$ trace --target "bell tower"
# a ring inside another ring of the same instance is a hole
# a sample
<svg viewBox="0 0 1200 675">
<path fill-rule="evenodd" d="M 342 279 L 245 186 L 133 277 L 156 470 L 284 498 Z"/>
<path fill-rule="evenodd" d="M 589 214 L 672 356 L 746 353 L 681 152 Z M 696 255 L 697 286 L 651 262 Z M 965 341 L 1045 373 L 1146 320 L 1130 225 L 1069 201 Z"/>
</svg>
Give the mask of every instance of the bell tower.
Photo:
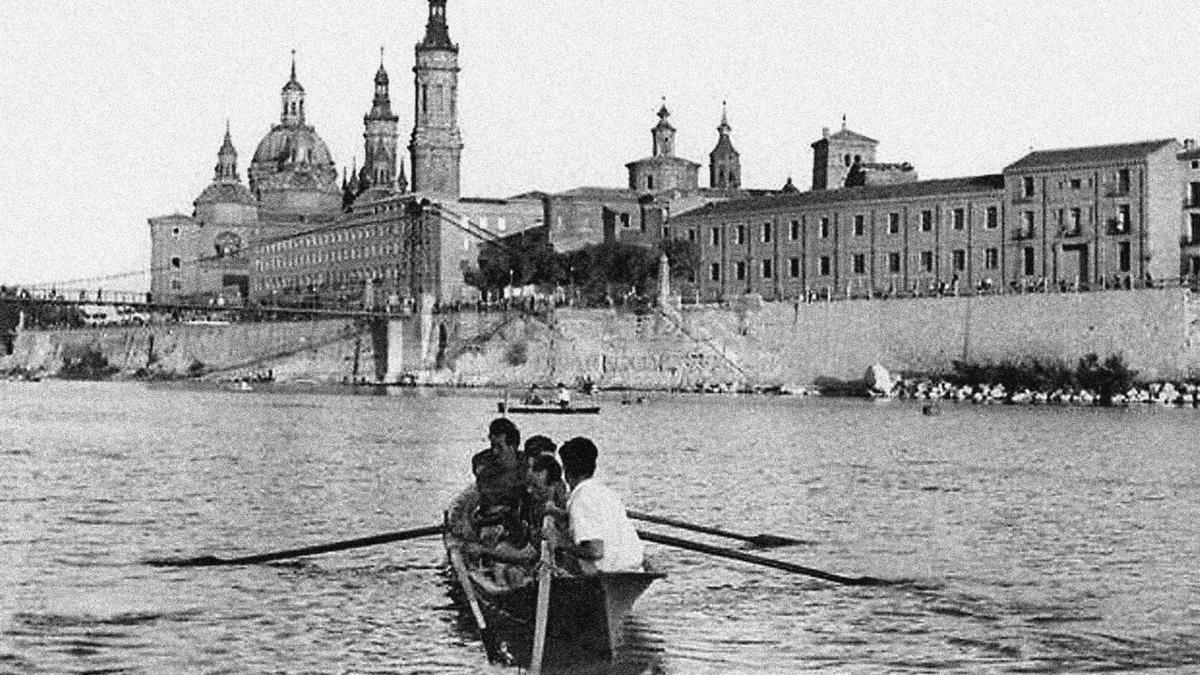
<svg viewBox="0 0 1200 675">
<path fill-rule="evenodd" d="M 383 63 L 383 51 L 381 47 L 381 64 L 374 78 L 375 88 L 372 108 L 364 117 L 364 137 L 365 141 L 364 160 L 364 172 L 373 187 L 387 188 L 391 186 L 396 175 L 399 117 L 392 112 L 389 93 L 389 79 Z"/>
<path fill-rule="evenodd" d="M 429 15 L 425 37 L 415 46 L 414 87 L 414 126 L 409 146 L 413 191 L 452 198 L 460 197 L 460 160 L 463 143 L 457 121 L 457 102 L 458 46 L 450 40 L 446 15 L 446 0 L 429 0 Z"/>
<path fill-rule="evenodd" d="M 732 129 L 728 121 L 726 109 L 723 102 L 722 118 L 717 129 L 719 134 L 717 143 L 710 155 L 710 187 L 714 189 L 740 189 L 740 155 L 733 146 L 730 136 Z"/>
</svg>

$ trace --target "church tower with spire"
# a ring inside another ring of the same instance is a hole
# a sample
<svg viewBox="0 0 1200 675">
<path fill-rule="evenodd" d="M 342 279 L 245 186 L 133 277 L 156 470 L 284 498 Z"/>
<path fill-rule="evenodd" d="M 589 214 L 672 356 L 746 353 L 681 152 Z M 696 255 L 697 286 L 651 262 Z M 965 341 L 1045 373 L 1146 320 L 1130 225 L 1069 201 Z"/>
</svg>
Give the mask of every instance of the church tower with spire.
<svg viewBox="0 0 1200 675">
<path fill-rule="evenodd" d="M 381 47 L 381 62 L 374 79 L 375 88 L 372 108 L 364 117 L 364 136 L 365 142 L 364 169 L 372 188 L 390 189 L 396 176 L 399 117 L 392 112 L 389 93 L 389 78 L 383 63 L 383 52 Z"/>
<path fill-rule="evenodd" d="M 460 160 L 463 143 L 457 121 L 457 104 L 458 48 L 450 39 L 446 14 L 446 0 L 429 0 L 429 16 L 424 39 L 415 46 L 414 84 L 415 122 L 409 146 L 411 161 L 412 191 L 456 199 L 460 196 Z"/>
<path fill-rule="evenodd" d="M 730 138 L 731 127 L 728 121 L 727 112 L 723 102 L 722 116 L 718 129 L 719 137 L 716 145 L 710 154 L 710 187 L 714 189 L 737 189 L 741 187 L 740 172 L 740 156 L 734 147 Z"/>
</svg>

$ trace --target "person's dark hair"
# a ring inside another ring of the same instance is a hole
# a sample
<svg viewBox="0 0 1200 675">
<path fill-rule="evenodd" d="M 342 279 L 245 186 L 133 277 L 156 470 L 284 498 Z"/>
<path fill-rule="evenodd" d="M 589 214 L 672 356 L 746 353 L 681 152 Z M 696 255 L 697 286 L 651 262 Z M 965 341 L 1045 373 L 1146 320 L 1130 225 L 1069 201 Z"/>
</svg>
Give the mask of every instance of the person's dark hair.
<svg viewBox="0 0 1200 675">
<path fill-rule="evenodd" d="M 507 444 L 514 448 L 519 448 L 521 443 L 520 433 L 516 425 L 508 418 L 497 418 L 492 421 L 489 426 L 489 435 L 504 435 Z"/>
<path fill-rule="evenodd" d="M 556 452 L 557 447 L 551 439 L 544 435 L 535 435 L 530 437 L 525 441 L 524 452 L 526 456 L 532 458 L 542 454 L 548 454 L 552 455 Z"/>
<path fill-rule="evenodd" d="M 533 458 L 530 470 L 534 472 L 546 471 L 549 485 L 559 482 L 562 478 L 562 468 L 556 458 L 551 454 L 539 454 Z"/>
<path fill-rule="evenodd" d="M 559 449 L 559 455 L 562 461 L 563 469 L 566 474 L 587 478 L 594 475 L 598 453 L 596 446 L 590 439 L 583 437 L 575 437 L 565 442 Z"/>
</svg>

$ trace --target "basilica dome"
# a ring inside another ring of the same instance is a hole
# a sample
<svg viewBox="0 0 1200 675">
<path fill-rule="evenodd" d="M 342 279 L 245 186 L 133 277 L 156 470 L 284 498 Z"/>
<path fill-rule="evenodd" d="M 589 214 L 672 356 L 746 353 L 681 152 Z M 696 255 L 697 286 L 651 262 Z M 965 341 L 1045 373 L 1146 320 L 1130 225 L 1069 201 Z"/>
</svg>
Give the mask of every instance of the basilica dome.
<svg viewBox="0 0 1200 675">
<path fill-rule="evenodd" d="M 290 164 L 309 164 L 315 167 L 333 167 L 332 158 L 326 145 L 311 126 L 303 125 L 286 125 L 280 124 L 274 126 L 259 144 L 251 162 L 256 165 L 268 165 L 273 164 L 280 170 Z"/>
</svg>

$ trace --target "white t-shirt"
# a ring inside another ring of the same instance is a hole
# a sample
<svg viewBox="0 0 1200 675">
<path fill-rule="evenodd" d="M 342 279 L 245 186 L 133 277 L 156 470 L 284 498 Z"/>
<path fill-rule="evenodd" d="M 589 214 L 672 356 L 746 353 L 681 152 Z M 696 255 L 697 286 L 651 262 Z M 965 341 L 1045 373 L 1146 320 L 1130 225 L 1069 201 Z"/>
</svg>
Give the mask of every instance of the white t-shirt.
<svg viewBox="0 0 1200 675">
<path fill-rule="evenodd" d="M 620 498 L 612 489 L 590 478 L 575 486 L 568 499 L 567 507 L 573 542 L 577 544 L 590 540 L 603 541 L 604 557 L 594 562 L 600 571 L 642 571 L 644 547 L 627 515 Z"/>
</svg>

